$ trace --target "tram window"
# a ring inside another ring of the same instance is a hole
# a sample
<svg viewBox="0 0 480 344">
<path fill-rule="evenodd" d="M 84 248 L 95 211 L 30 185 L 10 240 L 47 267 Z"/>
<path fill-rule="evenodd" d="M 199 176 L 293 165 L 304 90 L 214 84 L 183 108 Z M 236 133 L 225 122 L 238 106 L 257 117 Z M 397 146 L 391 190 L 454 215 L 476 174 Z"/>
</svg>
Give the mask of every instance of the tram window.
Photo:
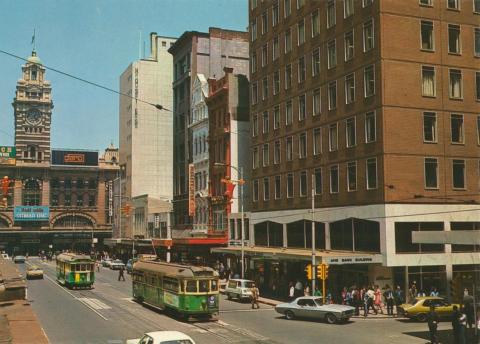
<svg viewBox="0 0 480 344">
<path fill-rule="evenodd" d="M 218 284 L 217 280 L 211 280 L 211 291 L 217 291 L 218 289 Z"/>
<path fill-rule="evenodd" d="M 186 292 L 197 292 L 197 285 L 196 281 L 186 281 Z"/>
<path fill-rule="evenodd" d="M 209 290 L 209 281 L 207 280 L 200 280 L 199 283 L 199 291 L 202 292 L 208 292 Z"/>
<path fill-rule="evenodd" d="M 81 271 L 86 271 L 86 264 L 82 264 L 80 265 Z"/>
<path fill-rule="evenodd" d="M 75 272 L 75 271 L 79 271 L 79 269 L 77 269 L 77 265 L 70 265 L 70 271 Z M 69 266 L 66 266 L 66 271 L 68 267 Z"/>
<path fill-rule="evenodd" d="M 151 279 L 151 285 L 155 285 L 156 284 L 156 280 L 154 276 L 152 276 Z"/>
<path fill-rule="evenodd" d="M 179 287 L 179 283 L 178 280 L 171 278 L 164 277 L 163 284 L 164 289 L 174 291 L 174 292 L 178 292 Z"/>
</svg>

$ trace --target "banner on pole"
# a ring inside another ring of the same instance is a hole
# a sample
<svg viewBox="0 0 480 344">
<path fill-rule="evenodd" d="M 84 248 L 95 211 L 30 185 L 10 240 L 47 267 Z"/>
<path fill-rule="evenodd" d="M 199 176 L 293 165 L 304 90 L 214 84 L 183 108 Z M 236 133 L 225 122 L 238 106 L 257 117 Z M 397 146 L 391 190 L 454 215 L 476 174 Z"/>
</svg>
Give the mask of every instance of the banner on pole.
<svg viewBox="0 0 480 344">
<path fill-rule="evenodd" d="M 194 164 L 189 164 L 189 193 L 188 197 L 189 203 L 188 202 L 189 212 L 189 216 L 193 217 L 195 214 L 195 168 Z"/>
</svg>

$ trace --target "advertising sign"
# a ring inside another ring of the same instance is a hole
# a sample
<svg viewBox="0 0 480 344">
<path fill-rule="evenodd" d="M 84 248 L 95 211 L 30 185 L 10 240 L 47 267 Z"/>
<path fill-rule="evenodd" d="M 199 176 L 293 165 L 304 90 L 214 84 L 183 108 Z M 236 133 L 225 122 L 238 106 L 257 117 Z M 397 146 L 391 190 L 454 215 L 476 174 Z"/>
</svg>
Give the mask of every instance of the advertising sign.
<svg viewBox="0 0 480 344">
<path fill-rule="evenodd" d="M 189 164 L 189 193 L 188 197 L 189 203 L 189 216 L 194 216 L 195 214 L 195 169 L 194 164 Z"/>
<path fill-rule="evenodd" d="M 109 194 L 108 203 L 108 211 L 109 217 L 112 217 L 113 215 L 113 181 L 109 181 L 107 185 L 108 185 L 108 196 Z"/>
<path fill-rule="evenodd" d="M 62 165 L 85 166 L 98 166 L 98 151 L 76 151 L 56 150 L 52 150 L 52 165 Z"/>
<path fill-rule="evenodd" d="M 382 255 L 376 254 L 377 255 L 359 256 L 351 256 L 331 257 L 325 258 L 326 263 L 329 264 L 333 265 L 350 264 L 359 264 L 378 263 L 382 263 Z"/>
<path fill-rule="evenodd" d="M 178 308 L 179 306 L 179 300 L 177 295 L 164 291 L 164 303 L 167 304 L 171 305 Z"/>
<path fill-rule="evenodd" d="M 5 146 L 0 146 L 0 164 L 9 165 L 15 165 L 16 163 L 16 149 L 15 147 Z"/>
<path fill-rule="evenodd" d="M 49 221 L 49 206 L 14 206 L 14 221 Z"/>
</svg>

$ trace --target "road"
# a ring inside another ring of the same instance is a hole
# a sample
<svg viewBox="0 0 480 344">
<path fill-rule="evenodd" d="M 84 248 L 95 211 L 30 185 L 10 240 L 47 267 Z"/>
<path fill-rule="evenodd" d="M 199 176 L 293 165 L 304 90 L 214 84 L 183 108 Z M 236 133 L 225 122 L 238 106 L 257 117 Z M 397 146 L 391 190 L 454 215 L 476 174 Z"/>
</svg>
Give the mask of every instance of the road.
<svg viewBox="0 0 480 344">
<path fill-rule="evenodd" d="M 416 323 L 393 319 L 354 319 L 347 324 L 331 325 L 322 322 L 297 320 L 289 321 L 277 314 L 271 306 L 264 305 L 258 310 L 252 310 L 249 304 L 226 300 L 222 295 L 220 314 L 217 322 L 181 322 L 154 309 L 144 307 L 131 300 L 131 283 L 130 276 L 126 275 L 127 282 L 117 281 L 118 272 L 103 268 L 96 276 L 95 288 L 91 290 L 69 290 L 59 285 L 55 280 L 55 267 L 53 262 L 42 262 L 30 259 L 27 263 L 41 266 L 45 272 L 44 280 L 28 280 L 28 297 L 51 343 L 107 343 L 111 344 L 124 343 L 126 339 L 138 338 L 145 332 L 161 330 L 176 330 L 189 334 L 198 344 L 233 343 L 293 343 L 298 344 L 334 342 L 338 343 L 373 344 L 385 344 L 424 343 L 428 335 L 425 324 Z M 440 323 L 439 331 L 444 332 L 450 329 L 449 323 Z"/>
</svg>

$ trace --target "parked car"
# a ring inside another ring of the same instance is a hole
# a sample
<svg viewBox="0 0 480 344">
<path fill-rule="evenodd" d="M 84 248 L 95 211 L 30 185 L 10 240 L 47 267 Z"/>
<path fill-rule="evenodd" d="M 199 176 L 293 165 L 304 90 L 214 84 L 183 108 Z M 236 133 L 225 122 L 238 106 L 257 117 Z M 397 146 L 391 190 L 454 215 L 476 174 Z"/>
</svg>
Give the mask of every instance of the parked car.
<svg viewBox="0 0 480 344">
<path fill-rule="evenodd" d="M 126 344 L 195 344 L 194 340 L 190 337 L 182 332 L 176 331 L 158 331 L 154 332 L 145 333 L 141 338 L 135 339 L 131 339 L 127 340 Z"/>
<path fill-rule="evenodd" d="M 37 279 L 35 278 L 43 279 L 43 277 L 44 273 L 42 269 L 36 266 L 32 266 L 28 268 L 26 272 L 26 279 Z"/>
<path fill-rule="evenodd" d="M 250 280 L 242 279 L 230 279 L 227 284 L 225 289 L 225 293 L 228 299 L 236 298 L 241 300 L 250 298 L 252 294 L 251 291 L 254 281 Z"/>
<path fill-rule="evenodd" d="M 410 319 L 414 319 L 418 321 L 423 322 L 427 320 L 427 314 L 429 311 L 431 305 L 435 306 L 435 310 L 439 317 L 443 318 L 447 318 L 451 316 L 453 312 L 453 306 L 456 304 L 451 304 L 447 302 L 444 298 L 440 297 L 418 297 L 410 304 L 403 304 L 399 306 L 398 311 L 398 316 L 403 316 Z M 455 305 L 460 309 L 460 304 Z"/>
<path fill-rule="evenodd" d="M 110 269 L 114 270 L 118 270 L 122 268 L 125 268 L 125 264 L 120 260 L 113 260 L 109 265 Z"/>
<path fill-rule="evenodd" d="M 7 253 L 1 253 L 1 258 L 6 259 L 10 259 Z"/>
<path fill-rule="evenodd" d="M 13 260 L 15 264 L 16 263 L 25 263 L 26 258 L 24 257 L 26 256 L 18 255 L 16 256 L 15 256 Z"/>
<path fill-rule="evenodd" d="M 101 265 L 104 267 L 110 267 L 110 265 L 112 261 L 112 259 L 108 258 L 103 259 L 101 261 Z"/>
<path fill-rule="evenodd" d="M 127 261 L 126 268 L 127 273 L 129 274 L 131 273 L 133 269 L 133 264 L 139 259 L 135 258 L 134 259 L 130 259 Z"/>
<path fill-rule="evenodd" d="M 275 307 L 276 312 L 285 315 L 286 319 L 290 320 L 296 317 L 300 318 L 304 318 L 324 320 L 330 324 L 343 321 L 346 322 L 354 315 L 355 308 L 350 306 L 334 304 L 323 304 L 321 298 L 314 296 L 308 296 L 304 297 L 300 297 L 289 303 L 284 303 L 280 304 Z"/>
</svg>

